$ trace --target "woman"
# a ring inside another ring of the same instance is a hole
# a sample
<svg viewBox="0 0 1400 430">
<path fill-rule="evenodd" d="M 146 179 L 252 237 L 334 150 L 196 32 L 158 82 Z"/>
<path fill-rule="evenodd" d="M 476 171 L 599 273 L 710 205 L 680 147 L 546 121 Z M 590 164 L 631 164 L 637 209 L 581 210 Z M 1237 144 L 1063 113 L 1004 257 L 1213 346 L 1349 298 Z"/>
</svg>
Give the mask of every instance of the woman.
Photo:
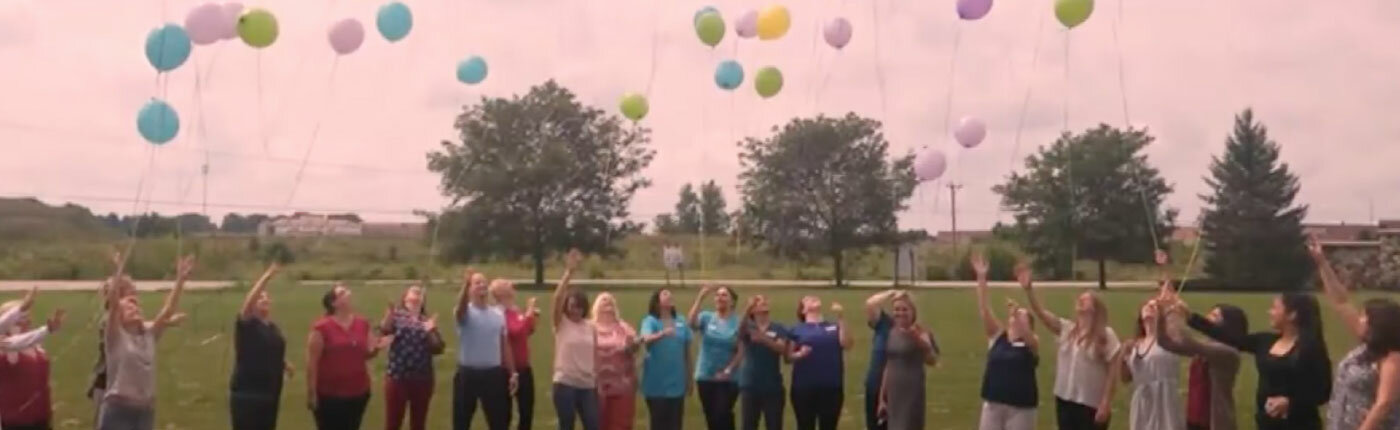
<svg viewBox="0 0 1400 430">
<path fill-rule="evenodd" d="M 1314 296 L 1300 293 L 1286 293 L 1275 298 L 1269 314 L 1272 331 L 1254 333 L 1241 336 L 1227 332 L 1200 315 L 1192 314 L 1187 322 L 1191 327 L 1216 340 L 1240 351 L 1253 354 L 1259 376 L 1256 398 L 1255 426 L 1260 430 L 1314 430 L 1323 428 L 1319 409 L 1331 396 L 1331 366 L 1324 337 L 1318 302 Z"/>
<path fill-rule="evenodd" d="M 353 310 L 351 291 L 342 283 L 337 283 L 321 297 L 324 315 L 314 322 L 307 341 L 307 406 L 313 413 L 317 428 L 321 430 L 359 430 L 370 395 L 370 378 L 366 363 L 376 356 L 382 345 L 371 329 L 368 321 Z"/>
<path fill-rule="evenodd" d="M 868 325 L 872 331 L 872 341 L 870 359 L 865 381 L 865 422 L 867 430 L 886 430 L 885 421 L 879 417 L 878 408 L 884 367 L 886 360 L 886 345 L 893 322 L 885 308 L 890 299 L 903 291 L 893 289 L 874 294 L 869 297 L 865 304 Z"/>
<path fill-rule="evenodd" d="M 636 331 L 622 319 L 615 299 L 610 293 L 602 292 L 595 298 L 591 313 L 597 336 L 596 372 L 600 402 L 600 427 L 604 430 L 631 430 L 633 426 L 637 387 L 635 371 L 635 357 L 637 349 Z"/>
<path fill-rule="evenodd" d="M 1318 268 L 1321 282 L 1336 313 L 1361 342 L 1338 365 L 1334 388 L 1335 394 L 1328 405 L 1327 428 L 1333 430 L 1375 430 L 1400 428 L 1400 373 L 1400 304 L 1388 299 L 1370 299 L 1361 311 L 1351 304 L 1347 286 L 1342 283 L 1325 256 L 1320 245 L 1314 238 L 1309 245 L 1309 250 Z"/>
<path fill-rule="evenodd" d="M 881 402 L 887 427 L 893 430 L 922 430 L 925 425 L 926 394 L 924 366 L 935 364 L 938 353 L 932 334 L 917 324 L 917 311 L 912 298 L 907 292 L 895 296 L 891 301 L 894 325 L 887 343 L 887 359 L 883 374 Z M 840 409 L 839 404 L 834 407 Z"/>
<path fill-rule="evenodd" d="M 518 430 L 530 430 L 533 425 L 533 411 L 535 399 L 534 379 L 530 361 L 529 339 L 534 333 L 539 311 L 534 297 L 529 298 L 523 310 L 516 305 L 516 292 L 513 284 L 508 282 L 491 285 L 490 293 L 495 302 L 503 309 L 506 323 L 507 339 L 518 377 L 518 386 L 515 395 L 515 414 L 518 418 Z"/>
<path fill-rule="evenodd" d="M 166 329 L 170 327 L 187 279 L 194 266 L 194 256 L 186 256 L 177 262 L 177 280 L 156 318 L 149 322 L 144 319 L 136 296 L 122 296 L 127 287 L 108 288 L 107 300 L 109 312 L 104 335 L 107 372 L 108 379 L 99 413 L 98 430 L 153 430 L 155 411 L 155 344 Z M 131 283 L 123 272 L 124 264 L 119 263 L 112 284 Z"/>
<path fill-rule="evenodd" d="M 984 369 L 981 392 L 983 402 L 979 430 L 1033 430 L 1035 426 L 1036 412 L 1038 405 L 1036 375 L 1039 342 L 1033 328 L 1034 322 L 1029 310 L 1009 303 L 1005 327 L 992 313 L 987 296 L 987 276 L 989 265 L 980 252 L 973 255 L 971 263 L 977 278 L 976 290 L 980 315 L 988 342 L 987 363 Z M 1028 268 L 1021 267 L 1017 274 L 1018 278 L 1029 277 Z"/>
<path fill-rule="evenodd" d="M 581 258 L 579 251 L 571 250 L 566 258 L 566 267 L 554 293 L 552 305 L 552 320 L 554 324 L 555 355 L 552 393 L 560 430 L 573 430 L 576 415 L 585 430 L 597 430 L 599 425 L 596 373 L 597 336 L 594 325 L 588 318 L 589 302 L 583 290 L 570 288 L 569 282 L 573 272 Z"/>
<path fill-rule="evenodd" d="M 688 313 L 688 321 L 691 329 L 699 333 L 700 341 L 700 351 L 694 375 L 708 430 L 733 430 L 735 423 L 733 409 L 738 397 L 738 388 L 733 378 L 742 357 L 738 354 L 737 337 L 741 320 L 733 310 L 733 305 L 738 296 L 731 288 L 707 285 L 703 287 Z M 716 310 L 700 312 L 700 308 L 706 297 L 715 293 L 714 304 Z"/>
<path fill-rule="evenodd" d="M 681 430 L 684 416 L 684 397 L 690 390 L 687 375 L 691 365 L 689 349 L 691 334 L 688 326 L 678 318 L 672 300 L 672 294 L 668 289 L 662 288 L 653 293 L 649 301 L 647 315 L 641 322 L 641 342 L 645 347 L 647 353 L 643 361 L 641 389 L 650 414 L 650 428 Z"/>
<path fill-rule="evenodd" d="M 425 292 L 421 285 L 415 284 L 407 288 L 397 304 L 391 304 L 379 326 L 380 335 L 389 340 L 388 364 L 386 369 L 387 377 L 384 381 L 384 388 L 386 412 L 386 430 L 399 430 L 407 409 L 411 430 L 425 430 L 428 407 L 434 392 L 435 374 L 433 367 L 433 356 L 440 354 L 445 350 L 445 343 L 436 327 L 436 316 L 425 315 L 426 305 Z"/>
<path fill-rule="evenodd" d="M 0 428 L 12 430 L 50 430 L 52 418 L 50 375 L 50 362 L 46 352 L 40 345 L 43 339 L 59 329 L 65 312 L 57 309 L 44 327 L 31 330 L 28 312 L 34 301 L 36 290 L 31 290 L 24 299 L 0 304 L 0 381 L 5 381 L 0 386 Z"/>
<path fill-rule="evenodd" d="M 1189 312 L 1179 297 L 1173 294 L 1172 299 L 1158 304 L 1166 308 L 1166 312 L 1158 312 L 1156 327 L 1156 341 L 1162 349 L 1179 355 L 1192 357 L 1188 369 L 1188 386 L 1186 424 L 1187 430 L 1235 430 L 1237 426 L 1235 412 L 1234 389 L 1240 366 L 1239 353 L 1232 348 L 1209 339 L 1197 341 L 1179 330 Z M 1210 323 L 1235 336 L 1244 336 L 1248 331 L 1248 323 L 1245 313 L 1237 307 L 1225 304 L 1218 304 L 1205 316 Z M 1160 267 L 1166 268 L 1166 253 L 1158 251 L 1157 262 Z M 1165 286 L 1171 289 L 1169 277 L 1164 270 L 1162 280 Z"/>
<path fill-rule="evenodd" d="M 1113 381 L 1120 378 L 1133 386 L 1130 408 L 1130 430 L 1185 430 L 1185 425 L 1178 394 L 1180 361 L 1178 356 L 1158 347 L 1156 334 L 1159 315 L 1159 299 L 1168 300 L 1163 287 L 1164 294 L 1156 299 L 1151 299 L 1140 308 L 1137 324 L 1137 336 L 1125 343 L 1116 355 L 1104 397 L 1099 404 L 1096 422 L 1108 422 L 1116 385 Z"/>
<path fill-rule="evenodd" d="M 510 422 L 510 396 L 515 393 L 519 383 L 507 337 L 505 316 L 502 308 L 488 303 L 488 287 L 485 276 L 467 268 L 454 312 L 460 345 L 468 345 L 472 347 L 458 347 L 457 370 L 453 380 L 453 429 L 466 430 L 470 428 L 479 402 L 484 409 L 488 430 L 508 430 Z M 510 282 L 503 279 L 497 279 L 491 282 L 497 289 Z"/>
<path fill-rule="evenodd" d="M 1017 267 L 1018 280 L 1026 294 L 1033 313 L 1057 339 L 1057 354 L 1054 393 L 1056 400 L 1056 416 L 1059 430 L 1074 430 L 1107 429 L 1109 422 L 1095 423 L 1097 407 L 1103 395 L 1111 359 L 1120 346 L 1119 340 L 1112 328 L 1108 326 L 1108 312 L 1101 299 L 1092 292 L 1081 293 L 1075 301 L 1075 320 L 1060 318 L 1043 307 L 1034 291 L 1029 269 L 1022 263 Z"/>
<path fill-rule="evenodd" d="M 798 430 L 813 430 L 819 427 L 824 430 L 836 430 L 843 402 L 844 351 L 853 344 L 844 322 L 842 305 L 832 302 L 831 311 L 836 315 L 836 322 L 825 321 L 821 311 L 821 300 L 814 296 L 806 296 L 800 300 L 797 312 L 798 322 L 790 330 L 792 340 L 786 360 L 793 363 L 791 390 L 790 394 Z"/>
<path fill-rule="evenodd" d="M 738 379 L 738 387 L 740 394 L 741 430 L 756 430 L 761 416 L 767 430 L 781 430 L 783 426 L 783 415 L 785 404 L 780 359 L 788 350 L 789 332 L 780 325 L 771 321 L 768 301 L 763 295 L 757 295 L 751 299 L 744 313 L 744 317 L 738 337 L 740 351 L 736 354 L 743 359 Z"/>
<path fill-rule="evenodd" d="M 267 291 L 268 284 L 281 267 L 274 262 L 266 270 L 247 294 L 235 322 L 234 341 L 235 356 L 234 367 L 230 380 L 230 409 L 232 430 L 271 430 L 276 429 L 284 375 L 290 373 L 292 368 L 285 358 L 286 341 L 278 326 L 270 319 L 271 301 Z"/>
</svg>

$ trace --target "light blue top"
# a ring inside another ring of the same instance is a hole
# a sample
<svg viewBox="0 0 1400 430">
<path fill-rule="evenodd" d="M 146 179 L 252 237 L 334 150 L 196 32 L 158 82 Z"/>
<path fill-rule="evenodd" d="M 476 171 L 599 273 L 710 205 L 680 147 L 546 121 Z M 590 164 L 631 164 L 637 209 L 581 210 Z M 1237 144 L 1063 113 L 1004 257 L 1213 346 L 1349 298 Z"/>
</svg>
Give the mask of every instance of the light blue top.
<svg viewBox="0 0 1400 430">
<path fill-rule="evenodd" d="M 490 369 L 502 366 L 502 338 L 505 331 L 505 319 L 503 309 L 497 306 L 490 306 L 482 308 L 469 304 L 463 318 L 457 324 L 459 341 L 457 362 L 459 366 L 477 369 Z"/>
<path fill-rule="evenodd" d="M 682 318 L 673 318 L 673 334 L 654 341 L 646 346 L 646 356 L 643 360 L 641 390 L 645 397 L 668 398 L 684 398 L 687 383 L 685 372 L 688 344 L 692 334 Z M 648 314 L 641 322 L 641 336 L 649 336 L 665 330 L 661 320 Z"/>
<path fill-rule="evenodd" d="M 698 316 L 698 328 L 700 332 L 700 350 L 694 376 L 697 381 L 704 381 L 713 380 L 732 360 L 737 348 L 738 318 L 732 311 L 727 318 L 721 318 L 715 311 L 703 311 Z"/>
</svg>

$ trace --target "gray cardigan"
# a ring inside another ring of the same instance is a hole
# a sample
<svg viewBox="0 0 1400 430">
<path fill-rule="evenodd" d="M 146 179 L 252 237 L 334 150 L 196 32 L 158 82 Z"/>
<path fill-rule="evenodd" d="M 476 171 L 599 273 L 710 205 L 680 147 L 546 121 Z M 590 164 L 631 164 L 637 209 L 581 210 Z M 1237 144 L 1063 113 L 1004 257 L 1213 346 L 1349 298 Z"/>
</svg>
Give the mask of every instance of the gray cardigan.
<svg viewBox="0 0 1400 430">
<path fill-rule="evenodd" d="M 1179 330 L 1183 322 L 1174 320 L 1169 325 L 1164 313 L 1159 315 L 1156 333 L 1158 344 L 1167 351 L 1184 356 L 1203 357 L 1209 369 L 1210 401 L 1210 429 L 1215 430 L 1236 430 L 1236 414 L 1233 390 L 1241 362 L 1238 351 L 1226 345 L 1208 339 L 1197 340 Z"/>
</svg>

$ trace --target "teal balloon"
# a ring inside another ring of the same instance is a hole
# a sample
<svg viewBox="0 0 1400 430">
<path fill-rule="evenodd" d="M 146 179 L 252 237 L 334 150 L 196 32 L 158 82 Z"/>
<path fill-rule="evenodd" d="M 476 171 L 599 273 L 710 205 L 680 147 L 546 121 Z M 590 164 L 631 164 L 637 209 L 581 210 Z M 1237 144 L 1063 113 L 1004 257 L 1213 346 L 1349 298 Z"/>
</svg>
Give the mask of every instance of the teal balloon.
<svg viewBox="0 0 1400 430">
<path fill-rule="evenodd" d="M 486 61 L 482 58 L 478 56 L 473 56 L 458 63 L 456 73 L 457 80 L 465 84 L 474 85 L 484 81 L 488 74 L 488 67 Z"/>
<path fill-rule="evenodd" d="M 696 11 L 693 17 L 693 25 L 698 24 L 699 19 L 704 15 L 708 13 L 714 13 L 719 14 L 719 10 L 712 6 L 706 6 Z"/>
<path fill-rule="evenodd" d="M 190 57 L 192 46 L 191 41 L 186 31 L 181 27 L 175 24 L 165 24 L 164 26 L 154 29 L 148 34 L 145 44 L 145 54 L 150 64 L 160 72 L 167 72 L 175 69 L 182 65 Z"/>
<path fill-rule="evenodd" d="M 165 101 L 157 99 L 152 99 L 145 104 L 138 113 L 137 124 L 138 131 L 145 140 L 152 144 L 161 145 L 168 143 L 176 137 L 179 131 L 180 123 L 177 112 Z"/>
<path fill-rule="evenodd" d="M 737 88 L 743 83 L 744 73 L 742 66 L 734 60 L 727 60 L 719 64 L 716 69 L 714 77 L 716 85 L 725 90 L 733 90 Z"/>
<path fill-rule="evenodd" d="M 413 24 L 413 19 L 411 11 L 404 3 L 396 1 L 384 5 L 379 8 L 376 21 L 376 25 L 379 32 L 385 39 L 391 42 L 396 42 L 406 37 L 411 31 Z"/>
</svg>

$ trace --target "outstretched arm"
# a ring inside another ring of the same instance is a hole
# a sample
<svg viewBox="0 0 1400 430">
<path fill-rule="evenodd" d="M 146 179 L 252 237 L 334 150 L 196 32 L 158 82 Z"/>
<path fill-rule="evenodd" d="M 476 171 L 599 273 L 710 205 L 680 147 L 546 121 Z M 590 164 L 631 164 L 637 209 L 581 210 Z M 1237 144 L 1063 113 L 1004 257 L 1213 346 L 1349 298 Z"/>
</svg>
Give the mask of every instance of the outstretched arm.
<svg viewBox="0 0 1400 430">
<path fill-rule="evenodd" d="M 58 330 L 65 314 L 65 310 L 59 309 L 54 313 L 45 326 L 16 335 L 5 337 L 0 337 L 0 352 L 11 352 L 24 350 L 32 347 L 38 344 L 51 333 Z"/>
<path fill-rule="evenodd" d="M 1310 237 L 1308 245 L 1308 250 L 1317 268 L 1318 275 L 1329 302 L 1333 308 L 1353 334 L 1359 338 L 1365 336 L 1366 328 L 1361 319 L 1361 312 L 1350 302 L 1350 295 L 1347 287 L 1337 274 L 1325 255 L 1321 246 L 1316 237 Z"/>
<path fill-rule="evenodd" d="M 1001 325 L 991 311 L 987 295 L 987 279 L 988 265 L 983 255 L 979 252 L 975 252 L 970 259 L 970 263 L 976 275 L 976 279 L 977 283 L 975 288 L 980 316 L 984 330 L 984 336 L 989 339 L 994 338 L 1000 334 L 1002 330 Z"/>
<path fill-rule="evenodd" d="M 708 284 L 703 286 L 699 293 L 693 302 L 687 314 L 686 324 L 693 330 L 698 330 L 702 326 L 699 318 L 700 309 L 707 296 L 713 292 L 716 287 Z"/>
<path fill-rule="evenodd" d="M 902 291 L 893 289 L 872 294 L 865 302 L 865 307 L 868 324 L 873 328 L 878 321 L 880 316 L 883 311 L 883 306 L 891 299 Z"/>
<path fill-rule="evenodd" d="M 1015 270 L 1018 282 L 1026 293 L 1030 308 L 1043 323 L 1052 334 L 1059 336 L 1062 330 L 1061 319 L 1057 316 L 1043 307 L 1037 295 L 1033 289 L 1031 269 L 1028 264 L 1024 262 L 1019 262 Z"/>
<path fill-rule="evenodd" d="M 12 325 L 16 324 L 27 311 L 31 308 L 37 294 L 38 287 L 34 286 L 29 290 L 21 301 L 21 305 L 10 309 L 0 314 L 0 333 L 7 332 Z"/>
<path fill-rule="evenodd" d="M 262 293 L 266 291 L 267 286 L 272 278 L 280 270 L 280 264 L 273 262 L 265 271 L 254 285 L 245 298 L 240 313 L 241 318 L 249 318 L 253 316 L 254 305 Z"/>
<path fill-rule="evenodd" d="M 831 309 L 837 318 L 838 336 L 839 342 L 843 350 L 849 350 L 854 344 L 844 319 L 844 308 L 840 303 L 832 302 Z"/>
<path fill-rule="evenodd" d="M 195 257 L 191 254 L 180 259 L 177 264 L 177 278 L 174 286 L 171 291 L 167 294 L 165 303 L 153 322 L 153 330 L 158 334 L 170 325 L 172 318 L 175 314 L 187 280 L 195 265 Z"/>
<path fill-rule="evenodd" d="M 477 273 L 473 268 L 468 267 L 464 272 L 462 285 L 454 309 L 455 322 L 460 323 L 464 320 L 468 308 L 469 294 L 469 290 L 472 282 Z"/>
<path fill-rule="evenodd" d="M 564 303 L 574 269 L 581 258 L 581 255 L 577 249 L 571 249 L 566 257 L 566 266 L 553 294 L 552 301 L 552 320 L 556 328 L 564 317 Z"/>
</svg>

